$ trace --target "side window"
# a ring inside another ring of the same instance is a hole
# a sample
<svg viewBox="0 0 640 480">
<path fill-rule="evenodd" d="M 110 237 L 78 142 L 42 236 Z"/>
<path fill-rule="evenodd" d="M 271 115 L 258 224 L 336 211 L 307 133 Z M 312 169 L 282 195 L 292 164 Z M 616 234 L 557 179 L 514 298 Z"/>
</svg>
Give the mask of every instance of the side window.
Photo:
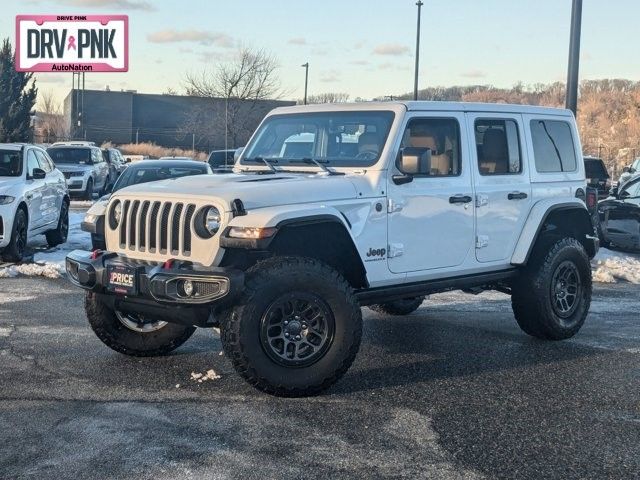
<svg viewBox="0 0 640 480">
<path fill-rule="evenodd" d="M 39 167 L 47 173 L 50 173 L 53 169 L 52 165 L 51 164 L 44 153 L 38 150 L 35 150 L 35 154 L 37 158 L 39 165 Z"/>
<path fill-rule="evenodd" d="M 573 137 L 570 126 L 567 122 L 551 120 L 532 120 L 530 123 L 536 168 L 537 171 L 542 173 L 549 172 L 571 172 L 576 171 L 577 167 L 576 155 L 574 147 Z"/>
<path fill-rule="evenodd" d="M 404 133 L 401 148 L 407 147 L 422 148 L 431 150 L 430 176 L 455 176 L 460 175 L 461 171 L 460 131 L 458 121 L 451 118 L 431 118 L 427 119 L 411 119 Z"/>
<path fill-rule="evenodd" d="M 41 168 L 33 149 L 30 149 L 27 154 L 27 173 L 29 177 L 33 176 L 34 169 L 39 168 Z"/>
<path fill-rule="evenodd" d="M 479 171 L 481 175 L 500 175 L 522 173 L 522 166 L 520 144 L 517 122 L 513 120 L 483 119 L 476 119 L 474 128 Z"/>
</svg>

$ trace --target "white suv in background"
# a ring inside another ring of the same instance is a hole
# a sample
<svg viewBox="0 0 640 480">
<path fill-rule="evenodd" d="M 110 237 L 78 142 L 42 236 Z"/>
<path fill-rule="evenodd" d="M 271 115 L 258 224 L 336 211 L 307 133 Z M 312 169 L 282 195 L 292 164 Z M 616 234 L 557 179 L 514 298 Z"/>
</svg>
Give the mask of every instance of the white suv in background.
<svg viewBox="0 0 640 480">
<path fill-rule="evenodd" d="M 100 196 L 104 195 L 116 179 L 111 177 L 110 168 L 101 151 L 93 142 L 73 141 L 71 142 L 57 142 L 47 149 L 49 155 L 64 175 L 66 179 L 70 195 L 79 196 L 87 200 L 91 200 L 95 192 Z"/>
<path fill-rule="evenodd" d="M 22 260 L 26 248 L 28 237 L 32 235 L 45 234 L 49 245 L 54 246 L 66 242 L 68 231 L 69 196 L 64 176 L 55 166 L 44 149 L 35 146 L 24 144 L 0 144 L 0 255 L 4 260 L 16 262 Z"/>
</svg>

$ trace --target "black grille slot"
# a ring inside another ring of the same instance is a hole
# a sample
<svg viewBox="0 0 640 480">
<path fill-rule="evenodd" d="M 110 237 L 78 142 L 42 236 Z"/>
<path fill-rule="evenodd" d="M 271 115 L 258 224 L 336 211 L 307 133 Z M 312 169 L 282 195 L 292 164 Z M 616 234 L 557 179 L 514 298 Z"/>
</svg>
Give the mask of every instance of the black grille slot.
<svg viewBox="0 0 640 480">
<path fill-rule="evenodd" d="M 130 235 L 129 236 L 129 247 L 135 250 L 136 243 L 137 221 L 137 215 L 140 205 L 140 201 L 134 201 L 132 207 L 131 216 L 131 220 L 129 224 Z"/>
<path fill-rule="evenodd" d="M 146 246 L 147 222 L 147 216 L 150 205 L 149 201 L 142 202 L 143 203 L 139 218 L 139 239 L 138 244 L 140 249 L 144 250 Z"/>
<path fill-rule="evenodd" d="M 4 225 L 2 216 L 0 216 L 0 236 L 4 236 Z"/>
<path fill-rule="evenodd" d="M 191 229 L 190 227 L 191 221 L 195 212 L 195 205 L 190 204 L 187 208 L 183 230 L 184 240 L 184 253 L 186 254 L 191 252 Z"/>
<path fill-rule="evenodd" d="M 149 251 L 155 251 L 156 247 L 157 239 L 156 235 L 157 233 L 158 214 L 161 206 L 160 202 L 154 202 L 153 206 L 151 209 L 150 230 Z"/>
<path fill-rule="evenodd" d="M 180 224 L 180 219 L 183 208 L 183 204 L 177 204 L 173 214 L 172 220 L 171 237 L 171 253 L 178 252 L 179 250 Z"/>
<path fill-rule="evenodd" d="M 162 210 L 160 226 L 160 244 L 159 248 L 161 252 L 167 250 L 168 225 L 169 221 L 169 215 L 171 207 L 171 203 L 165 203 Z"/>
<path fill-rule="evenodd" d="M 120 225 L 120 244 L 123 248 L 126 244 L 126 238 L 128 227 L 127 223 L 128 219 L 128 213 L 130 204 L 130 200 L 125 200 L 122 209 Z"/>
</svg>

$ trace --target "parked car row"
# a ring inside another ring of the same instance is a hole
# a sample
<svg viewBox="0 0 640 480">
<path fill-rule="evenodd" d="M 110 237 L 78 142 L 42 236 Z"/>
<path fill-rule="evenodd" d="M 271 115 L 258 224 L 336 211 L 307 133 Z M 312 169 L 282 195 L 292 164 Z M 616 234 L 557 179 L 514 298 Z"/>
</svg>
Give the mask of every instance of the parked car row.
<svg viewBox="0 0 640 480">
<path fill-rule="evenodd" d="M 26 249 L 28 237 L 44 233 L 50 246 L 55 246 L 66 242 L 68 233 L 68 216 L 70 200 L 64 174 L 56 166 L 46 151 L 38 146 L 25 144 L 0 144 L 0 254 L 4 260 L 15 262 L 22 260 Z"/>
</svg>

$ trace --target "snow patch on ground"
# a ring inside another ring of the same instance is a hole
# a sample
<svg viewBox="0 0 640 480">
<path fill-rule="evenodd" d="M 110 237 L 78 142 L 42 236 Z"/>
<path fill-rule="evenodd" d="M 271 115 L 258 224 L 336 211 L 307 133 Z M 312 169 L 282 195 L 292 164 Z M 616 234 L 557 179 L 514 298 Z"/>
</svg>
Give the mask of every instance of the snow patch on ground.
<svg viewBox="0 0 640 480">
<path fill-rule="evenodd" d="M 601 248 L 596 256 L 592 261 L 593 275 L 594 282 L 613 283 L 620 280 L 636 284 L 640 284 L 640 255 L 630 254 L 620 252 L 616 252 L 603 248 Z"/>
<path fill-rule="evenodd" d="M 222 377 L 216 373 L 214 369 L 209 369 L 206 373 L 201 373 L 191 372 L 191 380 L 201 383 L 210 380 L 216 380 Z M 179 388 L 178 386 L 175 388 Z"/>
<path fill-rule="evenodd" d="M 69 235 L 66 243 L 54 248 L 48 247 L 45 236 L 39 235 L 30 239 L 28 247 L 34 251 L 33 260 L 34 263 L 26 263 L 8 266 L 4 268 L 0 268 L 0 278 L 6 278 L 15 277 L 19 275 L 26 276 L 40 276 L 50 278 L 58 278 L 65 273 L 65 258 L 69 252 L 76 249 L 91 250 L 91 242 L 90 235 L 79 228 L 86 212 L 83 210 L 74 210 L 77 202 L 72 202 L 72 209 L 69 214 Z"/>
</svg>

